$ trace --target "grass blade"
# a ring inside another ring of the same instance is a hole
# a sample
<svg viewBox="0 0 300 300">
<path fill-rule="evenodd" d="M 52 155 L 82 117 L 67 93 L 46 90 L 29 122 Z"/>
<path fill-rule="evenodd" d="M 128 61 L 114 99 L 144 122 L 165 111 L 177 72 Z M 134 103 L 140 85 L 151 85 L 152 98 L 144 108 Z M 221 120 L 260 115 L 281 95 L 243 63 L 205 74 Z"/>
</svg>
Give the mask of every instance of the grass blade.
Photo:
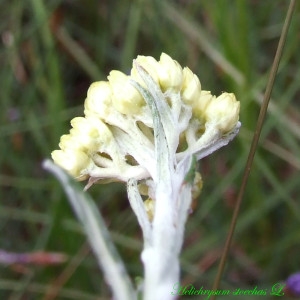
<svg viewBox="0 0 300 300">
<path fill-rule="evenodd" d="M 217 290 L 219 286 L 220 282 L 224 269 L 226 261 L 231 244 L 232 239 L 236 225 L 239 213 L 242 200 L 254 158 L 263 124 L 264 122 L 267 110 L 276 75 L 280 61 L 291 21 L 295 6 L 295 0 L 291 0 L 282 31 L 273 63 L 271 70 L 270 76 L 268 81 L 265 93 L 264 98 L 260 111 L 249 154 L 243 176 L 242 181 L 240 188 L 235 206 L 233 215 L 229 231 L 221 258 L 219 266 L 217 275 L 212 289 Z M 217 297 L 213 296 L 211 300 L 213 300 Z"/>
<path fill-rule="evenodd" d="M 53 173 L 61 183 L 66 193 L 76 215 L 82 224 L 98 262 L 104 273 L 107 282 L 111 288 L 115 299 L 120 300 L 131 300 L 135 299 L 135 293 L 130 279 L 120 257 L 111 240 L 105 223 L 93 201 L 88 194 L 79 189 L 71 179 L 57 166 L 49 160 L 44 161 L 44 168 Z"/>
</svg>

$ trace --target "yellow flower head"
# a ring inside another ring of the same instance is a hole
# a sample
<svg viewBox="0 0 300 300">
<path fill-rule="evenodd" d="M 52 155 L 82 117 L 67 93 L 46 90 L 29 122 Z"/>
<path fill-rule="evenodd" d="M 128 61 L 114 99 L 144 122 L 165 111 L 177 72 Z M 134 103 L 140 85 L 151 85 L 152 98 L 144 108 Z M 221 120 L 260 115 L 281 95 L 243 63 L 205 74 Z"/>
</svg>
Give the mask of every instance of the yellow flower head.
<svg viewBox="0 0 300 300">
<path fill-rule="evenodd" d="M 170 169 L 180 165 L 183 170 L 187 171 L 180 163 L 187 162 L 186 158 L 194 155 L 198 159 L 225 145 L 238 131 L 239 125 L 239 111 L 240 105 L 233 94 L 224 93 L 218 97 L 213 96 L 210 91 L 202 90 L 199 78 L 187 67 L 182 68 L 179 63 L 163 52 L 159 61 L 150 56 L 138 56 L 134 63 L 129 76 L 119 71 L 111 71 L 107 81 L 101 81 L 92 83 L 88 91 L 84 106 L 84 117 L 77 117 L 72 120 L 70 133 L 62 136 L 59 145 L 60 149 L 52 152 L 52 159 L 71 175 L 79 180 L 90 178 L 92 183 L 98 180 L 115 180 L 128 181 L 131 177 L 140 180 L 147 180 L 148 184 L 158 178 L 157 164 L 160 156 L 158 143 L 167 143 L 164 151 L 168 151 Z"/>
</svg>

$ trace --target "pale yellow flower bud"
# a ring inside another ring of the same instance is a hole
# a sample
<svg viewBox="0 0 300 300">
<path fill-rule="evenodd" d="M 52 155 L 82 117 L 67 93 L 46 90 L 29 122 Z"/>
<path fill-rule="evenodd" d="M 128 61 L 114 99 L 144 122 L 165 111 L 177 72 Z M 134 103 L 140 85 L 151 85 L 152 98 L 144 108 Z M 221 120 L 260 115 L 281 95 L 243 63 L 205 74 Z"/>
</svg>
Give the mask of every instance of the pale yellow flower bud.
<svg viewBox="0 0 300 300">
<path fill-rule="evenodd" d="M 211 92 L 202 90 L 200 93 L 200 97 L 192 104 L 193 110 L 193 115 L 197 118 L 203 121 L 207 120 L 206 119 L 206 109 L 212 100 L 213 101 L 215 98 L 215 96 L 211 95 Z"/>
<path fill-rule="evenodd" d="M 65 151 L 61 150 L 54 150 L 51 154 L 52 158 L 57 165 L 58 165 L 64 169 L 72 176 L 78 179 L 79 180 L 83 180 L 87 178 L 86 174 L 83 174 L 83 171 L 88 168 L 91 162 L 91 161 L 87 154 L 82 151 L 78 149 L 66 149 Z"/>
<path fill-rule="evenodd" d="M 149 56 L 138 56 L 135 61 L 145 69 L 156 83 L 159 83 L 159 78 L 157 73 L 158 67 L 159 69 L 159 64 L 153 57 Z M 137 70 L 135 66 L 133 64 L 133 68 L 131 70 L 131 77 L 137 82 L 144 87 L 146 87 L 146 85 L 139 75 Z"/>
<path fill-rule="evenodd" d="M 158 70 L 157 68 L 157 73 L 159 78 L 159 82 L 163 92 L 167 90 L 170 89 L 177 91 L 181 89 L 183 78 L 182 69 L 179 63 L 171 58 L 171 57 L 164 53 L 162 53 L 160 57 L 159 66 Z"/>
<path fill-rule="evenodd" d="M 212 100 L 207 107 L 205 113 L 206 118 L 207 122 L 215 125 L 221 132 L 226 133 L 231 131 L 236 125 L 239 119 L 240 103 L 236 99 L 234 93 L 223 93 L 218 97 Z"/>
<path fill-rule="evenodd" d="M 143 105 L 145 105 L 145 101 L 137 90 L 129 81 L 130 77 L 119 71 L 111 71 L 108 77 L 109 82 L 111 86 L 113 92 L 113 96 L 112 100 L 114 108 L 121 113 L 126 114 L 132 114 L 139 113 Z"/>
<path fill-rule="evenodd" d="M 181 93 L 182 99 L 184 102 L 186 104 L 194 106 L 200 97 L 201 93 L 201 84 L 198 77 L 187 67 L 186 66 L 183 70 L 183 80 Z"/>
<path fill-rule="evenodd" d="M 105 81 L 98 81 L 100 82 L 95 82 L 91 84 L 88 90 L 87 95 L 84 106 L 85 107 L 85 111 L 84 111 L 86 116 L 92 115 L 96 115 L 95 114 L 99 116 L 103 119 L 108 115 L 111 109 L 112 103 L 112 91 L 109 83 Z"/>
<path fill-rule="evenodd" d="M 85 118 L 81 117 L 77 117 L 70 121 L 73 128 L 70 131 L 71 135 L 87 152 L 91 153 L 95 151 L 100 151 L 102 145 L 107 145 L 111 140 L 113 138 L 111 133 L 107 126 L 99 119 L 95 117 L 91 116 Z"/>
<path fill-rule="evenodd" d="M 68 134 L 61 136 L 59 146 L 62 150 L 65 150 L 74 148 L 78 149 L 81 148 L 81 150 L 84 150 L 78 142 L 77 138 L 71 135 L 71 134 Z"/>
</svg>

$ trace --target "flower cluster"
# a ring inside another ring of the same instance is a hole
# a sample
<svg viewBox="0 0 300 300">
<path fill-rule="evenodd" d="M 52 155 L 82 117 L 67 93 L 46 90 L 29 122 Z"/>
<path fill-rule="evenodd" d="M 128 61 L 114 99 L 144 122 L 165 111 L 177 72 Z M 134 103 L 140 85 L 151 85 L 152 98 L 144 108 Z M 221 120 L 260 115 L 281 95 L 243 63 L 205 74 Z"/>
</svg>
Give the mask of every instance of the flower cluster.
<svg viewBox="0 0 300 300">
<path fill-rule="evenodd" d="M 196 155 L 197 159 L 205 156 L 228 143 L 238 131 L 239 125 L 239 103 L 233 94 L 223 93 L 218 97 L 214 96 L 208 91 L 202 90 L 198 77 L 187 67 L 183 68 L 169 56 L 163 53 L 158 61 L 149 56 L 138 56 L 133 65 L 129 76 L 119 71 L 111 71 L 107 81 L 94 82 L 89 88 L 85 102 L 84 117 L 76 117 L 71 122 L 72 128 L 69 134 L 62 136 L 59 145 L 60 149 L 52 152 L 52 159 L 70 174 L 78 180 L 90 179 L 89 184 L 99 181 L 127 181 L 131 178 L 138 180 L 156 180 L 155 136 L 153 111 L 144 96 L 148 94 L 160 99 L 157 109 L 161 111 L 160 116 L 168 144 L 168 149 L 172 155 L 172 163 L 174 167 L 187 156 Z"/>
<path fill-rule="evenodd" d="M 108 80 L 93 83 L 89 88 L 85 102 L 84 117 L 74 118 L 71 122 L 72 128 L 69 134 L 62 136 L 59 145 L 60 149 L 52 152 L 52 159 L 78 181 L 88 179 L 87 188 L 96 182 L 121 181 L 126 182 L 129 202 L 136 216 L 143 233 L 144 247 L 141 256 L 145 270 L 143 290 L 146 299 L 173 299 L 170 290 L 174 282 L 178 282 L 180 273 L 179 256 L 183 242 L 185 223 L 189 213 L 194 206 L 192 200 L 198 197 L 202 187 L 201 175 L 197 171 L 197 161 L 225 145 L 235 137 L 240 127 L 239 116 L 240 105 L 233 94 L 225 93 L 216 98 L 208 91 L 202 90 L 198 77 L 187 67 L 183 68 L 175 60 L 163 53 L 158 61 L 152 57 L 140 56 L 135 59 L 129 76 L 116 70 L 109 73 Z M 110 251 L 104 249 L 105 256 Z M 105 266 L 106 259 L 102 259 Z"/>
</svg>

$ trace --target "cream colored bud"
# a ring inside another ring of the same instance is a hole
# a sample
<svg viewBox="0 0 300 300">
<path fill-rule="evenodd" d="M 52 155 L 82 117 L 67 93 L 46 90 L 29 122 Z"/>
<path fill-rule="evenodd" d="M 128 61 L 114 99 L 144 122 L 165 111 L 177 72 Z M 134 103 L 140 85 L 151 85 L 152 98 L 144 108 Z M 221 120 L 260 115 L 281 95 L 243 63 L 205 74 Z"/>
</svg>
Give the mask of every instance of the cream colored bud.
<svg viewBox="0 0 300 300">
<path fill-rule="evenodd" d="M 54 150 L 51 154 L 52 158 L 57 165 L 58 165 L 64 169 L 72 176 L 78 179 L 78 180 L 82 180 L 86 179 L 86 177 L 84 173 L 83 175 L 83 171 L 89 167 L 91 161 L 87 154 L 80 150 L 76 149 L 66 149 L 65 151 L 61 150 Z"/>
<path fill-rule="evenodd" d="M 86 116 L 94 115 L 98 115 L 99 116 L 103 119 L 105 119 L 108 114 L 110 113 L 112 106 L 112 91 L 109 83 L 105 81 L 98 81 L 100 82 L 95 82 L 91 84 L 88 90 L 87 95 L 84 106 L 85 107 L 85 111 L 84 111 Z"/>
<path fill-rule="evenodd" d="M 109 83 L 110 83 L 113 94 L 112 102 L 115 109 L 124 114 L 132 114 L 139 113 L 143 105 L 145 105 L 145 102 L 141 95 L 133 85 L 129 82 L 130 77 L 119 71 L 111 71 L 108 77 Z"/>
<path fill-rule="evenodd" d="M 135 61 L 145 69 L 156 83 L 159 83 L 159 78 L 157 73 L 158 67 L 159 69 L 159 64 L 153 57 L 149 56 L 138 56 Z M 146 87 L 145 83 L 144 82 L 138 73 L 137 69 L 136 68 L 134 64 L 131 70 L 131 76 L 133 80 L 134 80 L 144 87 Z"/>
<path fill-rule="evenodd" d="M 207 107 L 205 112 L 206 120 L 211 123 L 215 125 L 221 132 L 226 133 L 230 132 L 234 128 L 237 123 L 239 119 L 240 102 L 237 101 L 235 95 L 232 93 L 223 93 L 218 97 L 212 100 Z"/>
<path fill-rule="evenodd" d="M 170 89 L 177 91 L 181 90 L 183 78 L 182 68 L 179 63 L 175 60 L 174 61 L 171 57 L 164 53 L 162 53 L 160 57 L 159 66 L 157 70 L 160 85 L 163 91 Z"/>
<path fill-rule="evenodd" d="M 77 117 L 70 121 L 73 128 L 70 132 L 75 141 L 83 147 L 87 152 L 91 153 L 95 151 L 99 151 L 101 149 L 101 145 L 109 143 L 113 137 L 108 127 L 98 118 L 91 116 L 85 118 L 81 117 Z"/>
<path fill-rule="evenodd" d="M 194 106 L 200 97 L 201 93 L 201 84 L 198 77 L 187 67 L 186 66 L 183 70 L 183 80 L 181 94 L 182 95 L 182 99 L 186 104 Z"/>
<path fill-rule="evenodd" d="M 192 106 L 193 108 L 193 115 L 197 118 L 203 120 L 207 119 L 206 118 L 206 109 L 212 100 L 213 101 L 215 98 L 215 96 L 211 95 L 211 92 L 202 90 L 200 93 L 200 97 L 196 100 L 198 101 L 193 102 Z"/>
<path fill-rule="evenodd" d="M 60 149 L 64 150 L 64 151 L 68 149 L 76 148 L 76 149 L 81 147 L 81 146 L 77 141 L 75 137 L 70 134 L 66 134 L 66 135 L 61 136 L 59 145 Z"/>
</svg>

